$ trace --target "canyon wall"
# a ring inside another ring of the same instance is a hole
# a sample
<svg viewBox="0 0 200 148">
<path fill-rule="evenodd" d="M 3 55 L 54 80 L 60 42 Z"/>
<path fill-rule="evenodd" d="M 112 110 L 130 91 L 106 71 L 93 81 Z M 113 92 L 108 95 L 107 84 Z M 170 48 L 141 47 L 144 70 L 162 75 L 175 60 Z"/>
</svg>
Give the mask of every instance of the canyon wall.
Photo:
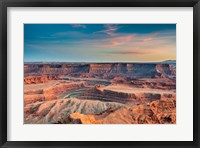
<svg viewBox="0 0 200 148">
<path fill-rule="evenodd" d="M 51 74 L 55 75 L 58 74 L 56 75 L 62 74 L 77 73 L 81 72 L 82 73 L 87 73 L 89 70 L 89 65 L 87 64 L 25 64 L 24 67 L 24 71 L 25 75 L 27 73 L 33 73 L 44 74 L 51 75 Z"/>
<path fill-rule="evenodd" d="M 91 64 L 83 63 L 76 63 L 72 64 L 68 63 L 54 64 L 47 63 L 45 64 L 25 64 L 24 67 L 24 71 L 25 75 L 31 74 L 46 75 L 59 75 L 80 74 L 84 74 L 105 75 L 121 75 L 141 77 L 150 77 L 171 76 L 176 75 L 176 73 L 175 66 L 173 66 L 169 64 L 165 64 L 145 63 L 95 63 Z"/>
<path fill-rule="evenodd" d="M 172 92 L 164 92 L 166 91 L 161 92 L 157 92 L 152 90 L 152 92 L 139 92 L 138 90 L 134 90 L 127 92 L 112 90 L 109 89 L 109 87 L 103 87 L 105 86 L 99 87 L 95 86 L 94 88 L 89 89 L 79 96 L 80 99 L 84 100 L 98 100 L 108 102 L 116 102 L 125 104 L 129 102 L 151 102 L 155 100 L 159 100 L 165 98 L 170 99 L 174 99 L 176 98 L 176 94 Z"/>
</svg>

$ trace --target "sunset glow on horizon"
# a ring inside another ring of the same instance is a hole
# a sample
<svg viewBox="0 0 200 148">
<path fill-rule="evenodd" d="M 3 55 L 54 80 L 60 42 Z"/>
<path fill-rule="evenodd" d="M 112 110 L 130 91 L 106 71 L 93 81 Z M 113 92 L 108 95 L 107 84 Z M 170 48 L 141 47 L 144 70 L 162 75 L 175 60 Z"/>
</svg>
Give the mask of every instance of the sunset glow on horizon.
<svg viewBox="0 0 200 148">
<path fill-rule="evenodd" d="M 27 62 L 158 62 L 168 60 L 176 60 L 176 24 L 24 24 L 24 61 Z"/>
</svg>

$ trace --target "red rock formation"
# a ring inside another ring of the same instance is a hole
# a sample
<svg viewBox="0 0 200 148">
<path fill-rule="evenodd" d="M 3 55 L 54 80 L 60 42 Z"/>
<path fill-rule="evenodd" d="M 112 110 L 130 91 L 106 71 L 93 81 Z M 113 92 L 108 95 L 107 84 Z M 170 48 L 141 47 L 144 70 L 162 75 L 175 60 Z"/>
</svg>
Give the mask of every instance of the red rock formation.
<svg viewBox="0 0 200 148">
<path fill-rule="evenodd" d="M 122 108 L 126 106 L 123 105 L 118 103 L 111 102 L 113 103 L 107 102 L 93 101 L 85 100 L 81 100 L 73 98 L 69 98 L 71 99 L 61 99 L 50 101 L 42 102 L 38 102 L 26 105 L 24 108 L 24 122 L 28 124 L 28 123 L 33 124 L 41 124 L 41 123 L 45 124 L 54 123 L 71 123 L 75 122 L 70 120 L 69 115 L 75 112 L 78 112 L 82 114 L 99 114 L 106 111 L 106 110 Z"/>
<path fill-rule="evenodd" d="M 56 75 L 68 75 L 79 76 L 83 75 L 88 76 L 97 76 L 107 78 L 113 78 L 113 76 L 118 75 L 124 75 L 129 76 L 127 75 L 138 77 L 152 78 L 157 77 L 175 76 L 175 72 L 173 66 L 169 64 L 165 64 L 145 63 L 107 63 L 109 64 L 103 63 L 98 63 L 90 64 L 78 63 L 74 64 L 66 63 L 45 63 L 41 64 L 25 64 L 24 66 L 24 70 L 25 74 L 32 74 L 51 75 L 51 74 Z M 85 75 L 85 74 L 89 74 L 90 75 Z"/>
<path fill-rule="evenodd" d="M 70 98 L 72 99 L 61 99 L 52 101 L 42 102 L 38 102 L 27 105 L 24 109 L 25 114 L 24 119 L 25 123 L 33 124 L 37 124 L 41 123 L 46 124 L 52 123 L 73 124 L 176 124 L 176 108 L 174 100 L 168 99 L 153 101 L 150 105 L 146 104 L 136 105 L 128 105 L 126 106 L 119 103 L 109 102 L 105 102 L 86 100 L 80 100 Z"/>
<path fill-rule="evenodd" d="M 24 119 L 25 123 L 42 123 L 47 124 L 51 123 L 90 124 L 161 124 L 172 124 L 176 123 L 176 66 L 171 64 L 143 63 L 95 63 L 91 64 L 87 63 L 33 63 L 24 65 L 24 112 L 25 114 Z"/>
<path fill-rule="evenodd" d="M 46 94 L 59 94 L 63 92 L 70 91 L 68 90 L 73 90 L 79 88 L 86 87 L 87 85 L 87 83 L 85 82 L 81 82 L 79 83 L 61 83 L 58 85 L 51 87 L 43 89 L 43 93 Z"/>
<path fill-rule="evenodd" d="M 112 87 L 107 87 L 100 85 L 98 85 L 86 91 L 85 92 L 85 93 L 79 96 L 80 99 L 84 99 L 97 100 L 111 102 L 117 102 L 125 104 L 131 102 L 150 102 L 155 100 L 159 100 L 162 98 L 176 98 L 176 94 L 172 92 L 166 93 L 169 91 L 162 91 L 158 92 L 155 90 L 147 90 L 145 93 L 144 89 L 140 89 L 136 88 L 126 87 L 128 89 L 133 89 L 129 91 L 124 91 L 120 90 L 120 89 L 120 87 L 123 88 L 123 86 L 114 86 L 115 89 L 112 89 Z"/>
<path fill-rule="evenodd" d="M 88 72 L 89 68 L 89 65 L 87 64 L 77 64 L 63 63 L 59 64 L 59 63 L 39 63 L 34 64 L 25 64 L 24 67 L 24 72 L 25 74 L 28 73 L 36 74 L 34 73 L 45 75 L 52 75 L 50 74 L 57 75 L 61 75 L 59 74 L 63 75 L 73 73 L 77 73 L 79 72 L 84 73 Z"/>
<path fill-rule="evenodd" d="M 28 104 L 34 103 L 39 101 L 40 102 L 54 100 L 58 99 L 58 97 L 56 95 L 52 94 L 33 94 L 31 95 L 24 95 L 24 106 L 26 106 Z"/>
<path fill-rule="evenodd" d="M 58 76 L 54 76 L 50 75 L 48 76 L 28 76 L 24 77 L 24 84 L 35 84 L 48 82 L 50 80 L 59 80 L 59 77 Z"/>
<path fill-rule="evenodd" d="M 158 89 L 169 90 L 176 89 L 176 82 L 175 82 L 172 80 L 164 78 L 154 78 L 156 79 L 152 79 L 138 80 L 140 79 L 131 80 L 129 84 L 130 84 L 135 87 L 142 88 L 147 88 Z"/>
<path fill-rule="evenodd" d="M 40 89 L 32 89 L 24 90 L 24 105 L 26 105 L 32 103 L 45 101 L 54 100 L 59 98 L 58 96 L 63 93 L 68 91 L 80 88 L 87 86 L 87 83 L 85 82 L 67 83 L 64 81 L 59 82 L 61 83 L 57 83 L 51 86 L 44 87 L 43 89 L 39 88 Z"/>
<path fill-rule="evenodd" d="M 149 105 L 141 104 L 143 105 L 128 107 L 130 108 L 121 108 L 114 111 L 110 111 L 102 113 L 103 114 L 93 115 L 86 115 L 78 113 L 74 113 L 69 116 L 71 122 L 77 124 L 128 124 L 175 124 L 176 122 L 176 109 L 175 105 L 172 100 L 167 99 L 166 100 L 162 100 L 154 101 Z"/>
</svg>

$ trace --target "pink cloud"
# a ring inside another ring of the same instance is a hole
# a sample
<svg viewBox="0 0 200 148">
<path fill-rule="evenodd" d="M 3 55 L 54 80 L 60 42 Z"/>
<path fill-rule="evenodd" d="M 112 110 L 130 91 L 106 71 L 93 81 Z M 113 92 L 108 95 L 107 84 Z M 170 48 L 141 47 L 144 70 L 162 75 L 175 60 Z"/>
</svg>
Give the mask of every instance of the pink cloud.
<svg viewBox="0 0 200 148">
<path fill-rule="evenodd" d="M 115 51 L 113 52 L 108 52 L 106 53 L 113 54 L 123 54 L 121 55 L 125 54 L 130 55 L 131 54 L 135 54 L 133 55 L 137 54 L 141 55 L 142 54 L 150 54 L 151 52 L 137 51 Z"/>
<path fill-rule="evenodd" d="M 151 37 L 144 37 L 143 41 L 145 42 L 146 41 L 152 41 L 154 39 Z"/>
<path fill-rule="evenodd" d="M 116 33 L 114 32 L 119 29 L 119 27 L 111 24 L 105 24 L 107 25 L 103 25 L 105 26 L 105 30 L 99 31 L 97 32 L 101 32 L 106 34 L 112 36 Z"/>
<path fill-rule="evenodd" d="M 112 57 L 118 59 L 118 58 L 126 60 L 135 60 L 142 61 L 140 60 L 147 61 L 160 61 L 164 59 L 175 58 L 176 56 L 174 51 L 176 50 L 176 46 L 174 41 L 177 37 L 170 34 L 168 35 L 163 35 L 163 33 L 156 32 L 149 34 L 117 34 L 115 31 L 114 34 L 108 38 L 98 39 L 86 41 L 88 42 L 86 43 L 91 42 L 93 47 L 96 48 L 96 47 L 106 56 L 107 54 Z"/>
<path fill-rule="evenodd" d="M 124 35 L 126 36 L 116 37 L 115 37 L 104 40 L 103 41 L 107 43 L 105 44 L 97 47 L 105 47 L 110 48 L 126 44 L 126 43 L 131 41 L 135 36 L 133 35 Z"/>
</svg>

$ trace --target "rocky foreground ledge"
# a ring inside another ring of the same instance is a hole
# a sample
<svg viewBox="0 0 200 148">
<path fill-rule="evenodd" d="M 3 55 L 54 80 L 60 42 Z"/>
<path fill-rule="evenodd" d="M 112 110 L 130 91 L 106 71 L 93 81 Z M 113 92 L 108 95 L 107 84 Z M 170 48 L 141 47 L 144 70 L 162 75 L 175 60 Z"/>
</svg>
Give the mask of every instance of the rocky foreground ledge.
<svg viewBox="0 0 200 148">
<path fill-rule="evenodd" d="M 73 98 L 69 99 L 62 99 L 50 101 L 42 102 L 38 102 L 26 105 L 24 109 L 25 116 L 24 121 L 25 124 L 33 123 L 38 124 L 172 124 L 176 123 L 176 100 L 168 99 L 153 101 L 149 104 L 131 105 L 126 105 L 118 103 L 112 102 L 106 102 L 87 100 L 81 100 Z"/>
</svg>

